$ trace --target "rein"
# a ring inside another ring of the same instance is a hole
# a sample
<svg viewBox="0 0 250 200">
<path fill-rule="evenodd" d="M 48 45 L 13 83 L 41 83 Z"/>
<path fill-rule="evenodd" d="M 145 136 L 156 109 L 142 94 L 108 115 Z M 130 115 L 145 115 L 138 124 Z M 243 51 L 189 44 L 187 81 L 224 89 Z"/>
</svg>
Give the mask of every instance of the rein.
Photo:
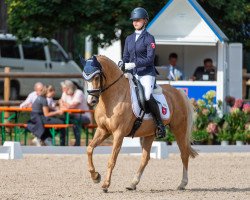
<svg viewBox="0 0 250 200">
<path fill-rule="evenodd" d="M 98 97 L 102 94 L 100 93 L 102 93 L 107 90 L 116 83 L 123 77 L 124 73 L 122 73 L 119 77 L 118 79 L 117 79 L 112 83 L 105 88 L 102 88 L 102 81 L 103 75 L 101 75 L 101 88 L 97 89 L 89 90 L 87 90 L 88 94 L 93 96 Z M 97 93 L 98 92 L 99 92 L 99 95 L 98 96 L 93 94 Z"/>
</svg>

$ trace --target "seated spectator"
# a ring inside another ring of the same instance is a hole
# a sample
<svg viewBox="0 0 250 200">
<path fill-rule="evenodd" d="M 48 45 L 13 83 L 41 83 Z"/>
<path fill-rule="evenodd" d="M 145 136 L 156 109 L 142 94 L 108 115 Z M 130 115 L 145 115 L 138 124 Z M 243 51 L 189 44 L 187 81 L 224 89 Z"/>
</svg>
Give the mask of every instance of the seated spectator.
<svg viewBox="0 0 250 200">
<path fill-rule="evenodd" d="M 47 88 L 47 92 L 46 96 L 48 104 L 49 109 L 52 111 L 58 110 L 57 109 L 57 105 L 56 100 L 55 102 L 53 98 L 55 95 L 55 88 L 51 85 L 50 84 Z"/>
<path fill-rule="evenodd" d="M 72 81 L 68 80 L 65 80 L 63 85 L 66 87 L 65 91 L 62 95 L 61 99 L 60 100 L 60 107 L 63 109 L 74 109 L 89 110 L 86 99 L 82 91 L 78 89 L 77 88 Z M 73 124 L 76 120 L 78 124 L 76 124 L 73 128 L 74 133 L 75 137 L 75 146 L 80 146 L 80 139 L 81 135 L 80 133 L 80 129 L 79 125 L 86 125 L 90 123 L 91 116 L 90 113 L 85 113 L 83 114 L 73 114 L 70 116 L 71 120 L 72 118 Z"/>
<path fill-rule="evenodd" d="M 34 91 L 30 93 L 24 102 L 20 104 L 20 108 L 25 108 L 32 107 L 32 103 L 34 103 L 35 99 L 36 101 L 37 96 L 41 94 L 42 91 L 44 86 L 41 82 L 37 82 L 34 86 Z"/>
<path fill-rule="evenodd" d="M 170 80 L 174 81 L 179 80 L 183 80 L 184 78 L 183 74 L 179 68 L 178 69 L 177 63 L 178 55 L 175 53 L 171 53 L 169 56 L 169 64 L 167 66 L 167 79 Z"/>
<path fill-rule="evenodd" d="M 44 86 L 41 92 L 37 97 L 33 104 L 32 105 L 32 111 L 30 115 L 30 120 L 28 121 L 28 125 L 27 129 L 35 135 L 38 139 L 38 140 L 43 141 L 45 145 L 50 146 L 52 145 L 52 140 L 51 135 L 49 129 L 45 129 L 43 125 L 46 124 L 62 124 L 65 122 L 64 121 L 58 118 L 52 117 L 54 116 L 63 114 L 62 110 L 53 111 L 49 111 L 49 108 L 48 103 L 46 97 L 47 92 L 47 88 L 45 87 Z M 61 141 L 61 145 L 65 145 L 65 129 L 61 129 L 61 135 L 60 133 Z"/>
<path fill-rule="evenodd" d="M 193 75 L 192 80 L 207 81 L 216 81 L 216 70 L 214 66 L 213 67 L 213 62 L 211 58 L 208 58 L 204 60 L 204 66 L 201 66 L 197 67 Z"/>
</svg>

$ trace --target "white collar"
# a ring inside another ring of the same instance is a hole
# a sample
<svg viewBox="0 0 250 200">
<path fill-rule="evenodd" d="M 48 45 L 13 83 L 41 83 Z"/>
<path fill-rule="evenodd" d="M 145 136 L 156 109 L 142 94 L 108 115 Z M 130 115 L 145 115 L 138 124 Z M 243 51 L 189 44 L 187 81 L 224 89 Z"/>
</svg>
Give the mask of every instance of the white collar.
<svg viewBox="0 0 250 200">
<path fill-rule="evenodd" d="M 138 36 L 139 35 L 145 30 L 143 29 L 141 30 L 135 30 L 135 32 Z"/>
</svg>

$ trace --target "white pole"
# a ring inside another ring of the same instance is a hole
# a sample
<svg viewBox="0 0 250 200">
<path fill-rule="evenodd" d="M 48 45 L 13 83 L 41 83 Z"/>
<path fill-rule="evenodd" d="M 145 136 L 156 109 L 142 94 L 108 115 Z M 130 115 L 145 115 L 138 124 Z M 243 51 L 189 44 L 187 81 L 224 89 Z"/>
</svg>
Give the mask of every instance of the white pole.
<svg viewBox="0 0 250 200">
<path fill-rule="evenodd" d="M 92 41 L 90 35 L 86 37 L 85 40 L 85 59 L 89 59 L 92 55 L 92 48 L 93 50 L 92 45 L 93 47 Z"/>
</svg>

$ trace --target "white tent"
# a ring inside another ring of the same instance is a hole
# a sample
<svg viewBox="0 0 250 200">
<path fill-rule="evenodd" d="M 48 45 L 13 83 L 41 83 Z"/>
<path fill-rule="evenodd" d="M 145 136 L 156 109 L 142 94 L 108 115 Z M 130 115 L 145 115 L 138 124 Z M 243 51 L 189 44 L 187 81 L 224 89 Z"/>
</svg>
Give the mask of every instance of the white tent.
<svg viewBox="0 0 250 200">
<path fill-rule="evenodd" d="M 230 95 L 241 98 L 242 94 L 242 44 L 228 44 L 228 38 L 195 0 L 170 0 L 153 19 L 148 25 L 147 30 L 155 37 L 156 43 L 156 53 L 159 58 L 159 65 L 166 65 L 168 62 L 168 57 L 169 53 L 173 52 L 177 53 L 179 58 L 178 61 L 181 68 L 186 76 L 186 80 L 191 77 L 196 67 L 203 65 L 203 60 L 206 58 L 212 58 L 217 69 L 217 82 L 207 82 L 207 85 L 216 87 L 217 99 L 223 100 L 226 95 Z M 182 81 L 182 83 L 169 83 L 175 86 L 182 85 L 194 85 L 199 86 L 199 82 Z M 164 80 L 159 83 L 165 84 Z M 203 81 L 202 86 L 206 85 Z"/>
<path fill-rule="evenodd" d="M 152 20 L 146 29 L 155 37 L 156 43 L 156 54 L 158 58 L 159 67 L 168 64 L 168 55 L 172 52 L 178 53 L 178 64 L 184 72 L 186 79 L 186 81 L 177 81 L 171 82 L 162 80 L 157 82 L 160 84 L 170 84 L 176 87 L 182 88 L 189 92 L 189 97 L 202 98 L 202 94 L 207 90 L 213 89 L 216 90 L 217 98 L 223 100 L 227 94 L 238 98 L 242 98 L 242 44 L 228 44 L 228 38 L 195 0 L 170 0 Z M 203 60 L 210 57 L 217 68 L 217 81 L 187 81 L 192 76 L 197 66 L 203 65 Z M 114 45 L 103 49 L 99 48 L 98 50 L 99 54 L 106 55 L 117 62 L 121 59 L 121 51 L 120 43 L 114 43 Z M 164 80 L 166 77 L 162 77 Z"/>
</svg>

